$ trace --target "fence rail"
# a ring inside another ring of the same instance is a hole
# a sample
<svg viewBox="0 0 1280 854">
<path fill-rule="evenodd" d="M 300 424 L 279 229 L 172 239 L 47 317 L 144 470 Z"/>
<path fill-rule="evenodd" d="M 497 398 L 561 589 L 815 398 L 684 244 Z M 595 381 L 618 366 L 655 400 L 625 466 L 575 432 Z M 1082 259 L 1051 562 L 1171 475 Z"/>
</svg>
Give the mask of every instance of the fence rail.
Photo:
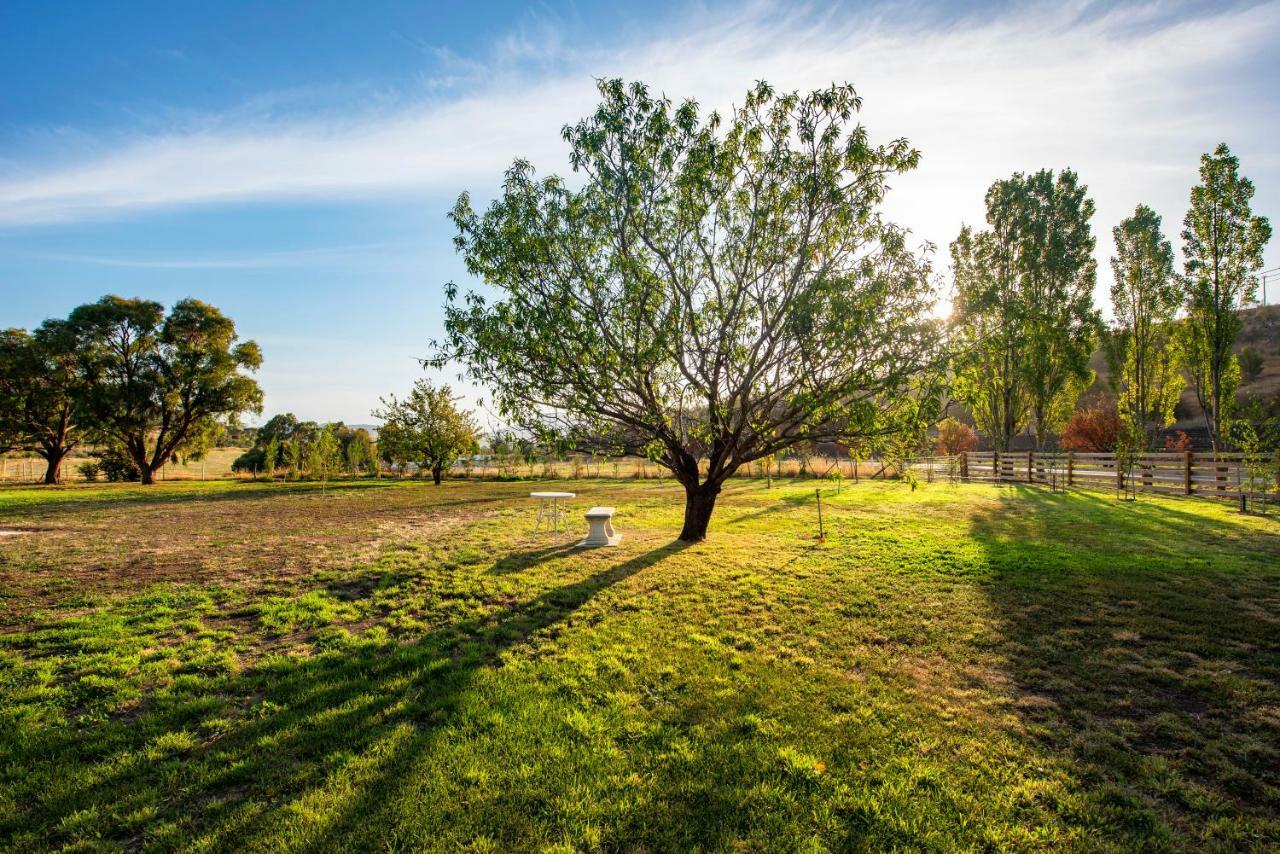
<svg viewBox="0 0 1280 854">
<path fill-rule="evenodd" d="M 1275 458 L 1261 459 L 1240 453 L 1182 452 L 1145 453 L 1126 459 L 1111 453 L 1054 452 L 965 452 L 951 456 L 916 458 L 908 467 L 918 477 L 1000 483 L 1036 483 L 1058 488 L 1083 486 L 1165 494 L 1193 495 L 1235 501 L 1243 494 L 1254 495 L 1280 492 L 1280 466 Z"/>
</svg>

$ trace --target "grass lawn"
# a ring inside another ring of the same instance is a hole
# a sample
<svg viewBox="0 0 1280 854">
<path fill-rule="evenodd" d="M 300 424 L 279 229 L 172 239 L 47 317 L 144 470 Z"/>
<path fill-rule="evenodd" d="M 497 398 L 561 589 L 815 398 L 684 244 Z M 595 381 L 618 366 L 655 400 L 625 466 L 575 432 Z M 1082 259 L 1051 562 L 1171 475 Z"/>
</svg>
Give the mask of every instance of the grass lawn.
<svg viewBox="0 0 1280 854">
<path fill-rule="evenodd" d="M 615 504 L 621 547 L 582 552 L 533 533 L 532 484 L 380 482 L 329 486 L 207 482 L 0 490 L 0 527 L 34 529 L 0 539 L 0 849 L 577 849 L 638 850 L 1273 849 L 1280 846 L 1280 523 L 1199 501 L 1148 498 L 1126 505 L 1103 493 L 1054 494 L 1019 487 L 859 485 L 823 498 L 828 541 L 816 544 L 812 483 L 734 482 L 724 493 L 705 544 L 676 545 L 682 495 L 668 483 L 607 481 L 564 485 L 579 493 L 572 532 L 583 534 L 582 508 Z"/>
</svg>

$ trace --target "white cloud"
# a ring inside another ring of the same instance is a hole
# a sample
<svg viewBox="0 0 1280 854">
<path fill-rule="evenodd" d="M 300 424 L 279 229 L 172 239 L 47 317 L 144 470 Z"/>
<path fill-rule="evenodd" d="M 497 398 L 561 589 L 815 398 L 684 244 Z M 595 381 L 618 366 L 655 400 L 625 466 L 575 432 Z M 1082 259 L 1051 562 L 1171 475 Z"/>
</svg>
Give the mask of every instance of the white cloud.
<svg viewBox="0 0 1280 854">
<path fill-rule="evenodd" d="M 307 267 L 322 264 L 330 267 L 336 262 L 369 260 L 383 255 L 392 245 L 387 243 L 369 243 L 347 246 L 325 247 L 240 254 L 212 255 L 167 258 L 40 253 L 28 256 L 40 260 L 83 265 L 133 269 L 170 270 L 261 269 Z"/>
<path fill-rule="evenodd" d="M 128 214 L 155 207 L 263 199 L 334 198 L 493 190 L 514 156 L 529 157 L 543 172 L 566 169 L 559 127 L 593 108 L 595 76 L 641 78 L 675 98 L 692 96 L 708 107 L 724 108 L 761 77 L 786 90 L 851 80 L 865 98 L 864 121 L 878 138 L 906 136 L 925 154 L 919 171 L 900 178 L 888 206 L 894 217 L 944 249 L 962 221 L 980 220 L 982 195 L 991 181 L 1015 170 L 1071 166 L 1080 173 L 1098 203 L 1099 257 L 1109 254 L 1109 228 L 1142 200 L 1164 213 L 1169 234 L 1175 234 L 1200 154 L 1223 138 L 1231 143 L 1259 187 L 1258 208 L 1275 208 L 1280 165 L 1270 152 L 1280 123 L 1275 108 L 1232 94 L 1280 30 L 1280 4 L 1200 9 L 1155 2 L 1110 10 L 1087 4 L 1037 6 L 984 18 L 973 16 L 947 22 L 921 8 L 826 12 L 759 5 L 737 13 L 705 10 L 662 24 L 661 36 L 583 47 L 559 35 L 542 20 L 495 44 L 491 66 L 479 72 L 474 60 L 458 61 L 468 93 L 443 99 L 439 87 L 424 86 L 423 100 L 361 115 L 290 122 L 212 117 L 192 130 L 142 137 L 72 165 L 17 164 L 0 183 L 0 228 Z"/>
</svg>

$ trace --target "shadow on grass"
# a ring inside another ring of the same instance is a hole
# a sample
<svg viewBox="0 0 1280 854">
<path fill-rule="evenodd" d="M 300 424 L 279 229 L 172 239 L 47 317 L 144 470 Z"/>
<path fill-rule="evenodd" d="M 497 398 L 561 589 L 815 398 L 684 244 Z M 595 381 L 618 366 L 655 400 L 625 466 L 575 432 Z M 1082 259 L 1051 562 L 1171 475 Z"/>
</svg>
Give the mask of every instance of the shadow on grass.
<svg viewBox="0 0 1280 854">
<path fill-rule="evenodd" d="M 507 575 L 531 568 L 543 562 L 568 555 L 578 551 L 576 538 L 539 548 L 510 553 L 500 558 L 492 564 L 486 572 L 492 575 Z"/>
<path fill-rule="evenodd" d="M 548 591 L 491 616 L 470 618 L 443 626 L 411 643 L 385 639 L 309 658 L 269 658 L 255 669 L 226 677 L 212 690 L 204 684 L 196 695 L 138 711 L 126 719 L 64 727 L 31 744 L 7 745 L 2 753 L 7 767 L 25 769 L 18 778 L 4 774 L 15 798 L 0 814 L 0 840 L 20 831 L 35 836 L 39 847 L 56 847 L 71 841 L 68 831 L 91 815 L 100 843 L 141 848 L 140 828 L 152 825 L 156 807 L 188 824 L 180 830 L 184 844 L 197 835 L 206 848 L 241 850 L 280 826 L 292 807 L 322 787 L 334 771 L 335 757 L 378 756 L 377 767 L 341 805 L 324 811 L 325 829 L 309 843 L 331 846 L 352 833 L 369 833 L 366 823 L 404 782 L 397 771 L 429 748 L 480 670 L 498 665 L 503 654 L 562 622 L 602 591 L 678 553 L 685 546 L 678 541 L 606 567 L 578 581 Z M 201 732 L 200 744 L 158 748 L 157 735 Z M 126 816 L 142 816 L 131 830 Z"/>
<path fill-rule="evenodd" d="M 1100 492 L 1054 494 L 1037 488 L 1011 487 L 1004 493 L 998 510 L 974 517 L 971 531 L 993 570 L 988 595 L 1003 629 L 998 649 L 1012 682 L 1018 714 L 1043 747 L 1063 763 L 1082 791 L 1082 802 L 1062 811 L 1064 820 L 1082 834 L 1125 848 L 1197 848 L 1211 838 L 1228 847 L 1280 844 L 1280 715 L 1280 642 L 1275 615 L 1262 603 L 1280 603 L 1280 540 L 1271 533 L 1233 530 L 1228 520 L 1162 501 L 1121 502 Z"/>
</svg>

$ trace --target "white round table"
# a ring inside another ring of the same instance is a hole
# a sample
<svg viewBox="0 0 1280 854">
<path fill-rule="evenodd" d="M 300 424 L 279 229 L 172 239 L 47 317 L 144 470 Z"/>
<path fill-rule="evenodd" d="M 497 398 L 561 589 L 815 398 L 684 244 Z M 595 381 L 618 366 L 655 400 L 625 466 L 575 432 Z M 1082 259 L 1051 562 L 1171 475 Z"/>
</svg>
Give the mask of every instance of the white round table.
<svg viewBox="0 0 1280 854">
<path fill-rule="evenodd" d="M 544 492 L 531 492 L 530 497 L 539 499 L 539 508 L 535 532 L 539 531 L 545 519 L 547 526 L 547 530 L 558 533 L 560 519 L 563 514 L 562 501 L 576 497 L 576 493 L 566 492 L 546 491 Z"/>
</svg>

